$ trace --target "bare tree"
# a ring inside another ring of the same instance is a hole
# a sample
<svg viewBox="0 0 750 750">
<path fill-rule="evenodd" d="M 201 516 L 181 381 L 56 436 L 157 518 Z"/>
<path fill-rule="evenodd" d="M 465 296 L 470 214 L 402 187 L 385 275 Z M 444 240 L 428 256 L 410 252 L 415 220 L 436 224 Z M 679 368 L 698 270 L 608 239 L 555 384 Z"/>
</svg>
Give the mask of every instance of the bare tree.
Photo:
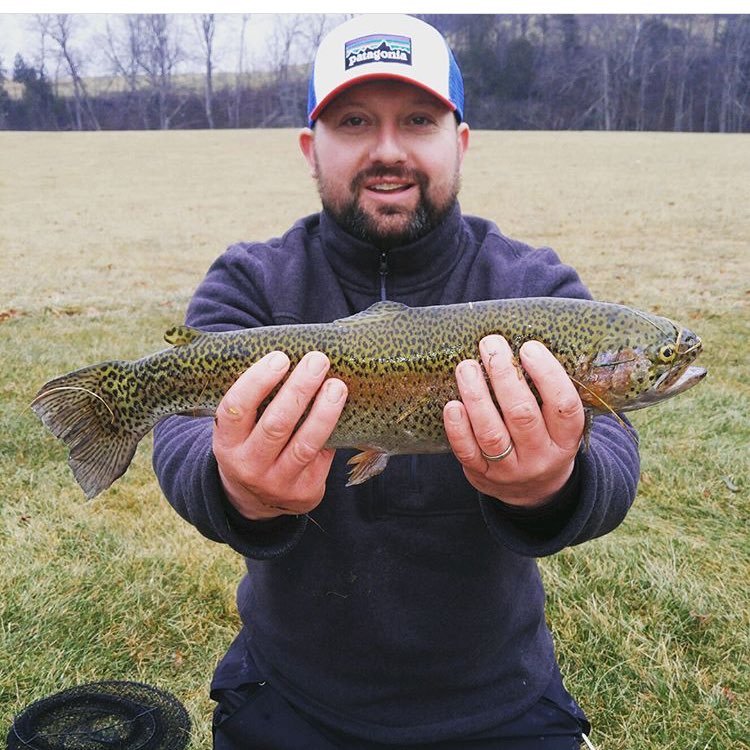
<svg viewBox="0 0 750 750">
<path fill-rule="evenodd" d="M 235 76 L 235 84 L 232 98 L 230 99 L 229 110 L 229 120 L 233 128 L 239 128 L 240 124 L 242 93 L 243 88 L 245 49 L 245 41 L 247 25 L 250 18 L 250 14 L 243 14 L 240 33 L 238 61 L 237 70 Z"/>
<path fill-rule="evenodd" d="M 721 37 L 723 57 L 721 68 L 719 115 L 719 132 L 738 132 L 742 130 L 743 121 L 746 116 L 748 101 L 750 97 L 750 17 L 728 17 Z"/>
<path fill-rule="evenodd" d="M 210 129 L 214 129 L 213 106 L 213 71 L 214 37 L 216 25 L 215 14 L 201 14 L 194 22 L 203 54 L 205 67 L 204 103 L 207 122 Z"/>
<path fill-rule="evenodd" d="M 431 14 L 428 19 L 446 34 L 464 71 L 468 116 L 477 128 L 509 128 L 708 131 L 738 132 L 750 130 L 750 17 L 737 14 L 646 15 L 597 14 L 573 15 L 545 14 L 529 15 Z M 24 100 L 4 99 L 5 122 L 8 127 L 134 128 L 174 127 L 181 111 L 196 112 L 185 127 L 290 126 L 302 122 L 309 62 L 324 33 L 344 14 L 279 14 L 262 59 L 263 74 L 248 85 L 250 47 L 246 45 L 250 16 L 246 14 L 230 20 L 218 15 L 121 15 L 108 17 L 107 34 L 97 40 L 117 78 L 106 90 L 94 89 L 86 74 L 94 61 L 81 42 L 85 29 L 79 16 L 28 14 L 28 30 L 34 33 L 34 67 L 19 64 L 18 81 L 24 86 Z M 191 47 L 190 61 L 202 76 L 181 84 L 176 72 Z M 224 58 L 235 57 L 230 86 L 222 87 L 216 70 L 223 52 Z M 59 76 L 66 80 L 47 96 L 40 91 Z"/>
<path fill-rule="evenodd" d="M 99 130 L 100 126 L 91 104 L 82 73 L 82 59 L 80 55 L 73 47 L 71 38 L 74 31 L 74 17 L 68 14 L 42 14 L 37 16 L 37 22 L 44 35 L 48 36 L 57 44 L 60 60 L 64 63 L 71 78 L 73 89 L 75 129 L 81 131 L 84 126 L 84 116 L 88 119 L 90 124 L 94 129 Z"/>
<path fill-rule="evenodd" d="M 174 16 L 165 14 L 138 14 L 137 23 L 140 33 L 140 55 L 138 59 L 139 66 L 146 76 L 157 101 L 159 124 L 159 129 L 169 129 L 172 119 L 184 105 L 184 101 L 178 98 L 175 103 L 175 89 L 173 77 L 176 65 L 183 59 L 184 54 L 176 27 Z"/>
<path fill-rule="evenodd" d="M 139 49 L 139 38 L 135 16 L 128 15 L 120 17 L 124 20 L 125 34 L 121 33 L 110 24 L 109 16 L 106 25 L 106 46 L 105 53 L 110 63 L 113 74 L 122 77 L 129 91 L 134 92 L 137 88 Z"/>
<path fill-rule="evenodd" d="M 346 20 L 347 16 L 352 14 L 327 14 L 320 13 L 307 15 L 302 29 L 300 35 L 303 45 L 301 52 L 301 57 L 312 60 L 319 45 L 323 38 L 330 29 Z"/>
<path fill-rule="evenodd" d="M 142 93 L 143 87 L 140 76 L 140 61 L 142 54 L 142 35 L 141 24 L 138 16 L 130 14 L 115 17 L 120 21 L 115 27 L 108 20 L 106 26 L 106 41 L 104 45 L 105 53 L 110 62 L 112 73 L 125 82 L 129 102 L 137 107 L 143 127 L 147 129 L 150 127 L 146 97 Z"/>
<path fill-rule="evenodd" d="M 298 88 L 290 77 L 290 70 L 296 45 L 301 38 L 305 24 L 305 17 L 300 14 L 284 14 L 276 17 L 274 25 L 274 32 L 269 43 L 269 57 L 274 75 L 276 91 L 276 106 L 264 119 L 264 125 L 293 125 L 297 121 L 296 112 L 299 106 Z"/>
</svg>

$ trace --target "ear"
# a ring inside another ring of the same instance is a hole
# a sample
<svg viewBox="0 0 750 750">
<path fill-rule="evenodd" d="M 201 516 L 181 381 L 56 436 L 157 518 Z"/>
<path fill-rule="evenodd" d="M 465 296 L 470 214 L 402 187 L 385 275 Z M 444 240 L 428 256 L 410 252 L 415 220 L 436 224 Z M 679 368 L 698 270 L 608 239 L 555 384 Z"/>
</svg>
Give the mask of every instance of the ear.
<svg viewBox="0 0 750 750">
<path fill-rule="evenodd" d="M 463 162 L 464 156 L 469 146 L 469 137 L 470 129 L 467 123 L 463 122 L 457 126 L 457 140 L 459 155 L 459 169 Z"/>
<path fill-rule="evenodd" d="M 307 127 L 300 131 L 298 139 L 300 149 L 307 163 L 312 177 L 317 179 L 317 172 L 314 148 L 314 132 L 311 128 Z"/>
</svg>

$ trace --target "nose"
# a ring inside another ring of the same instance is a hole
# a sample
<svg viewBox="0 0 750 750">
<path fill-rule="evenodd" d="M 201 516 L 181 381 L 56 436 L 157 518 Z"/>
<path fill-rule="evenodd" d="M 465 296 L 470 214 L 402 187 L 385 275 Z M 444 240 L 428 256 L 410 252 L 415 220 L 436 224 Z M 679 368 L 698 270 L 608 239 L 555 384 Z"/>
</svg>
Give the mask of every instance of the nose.
<svg viewBox="0 0 750 750">
<path fill-rule="evenodd" d="M 403 163 L 407 160 L 407 155 L 401 138 L 396 127 L 388 124 L 384 124 L 376 130 L 375 138 L 370 151 L 370 158 L 374 163 L 389 164 L 396 164 Z"/>
</svg>

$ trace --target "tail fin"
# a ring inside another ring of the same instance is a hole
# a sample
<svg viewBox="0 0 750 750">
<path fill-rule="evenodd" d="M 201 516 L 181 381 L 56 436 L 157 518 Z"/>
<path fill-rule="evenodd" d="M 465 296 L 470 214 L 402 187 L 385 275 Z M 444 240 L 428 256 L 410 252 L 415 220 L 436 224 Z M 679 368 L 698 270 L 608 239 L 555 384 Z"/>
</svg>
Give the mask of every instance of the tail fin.
<svg viewBox="0 0 750 750">
<path fill-rule="evenodd" d="M 78 370 L 49 381 L 41 389 L 30 406 L 47 428 L 70 448 L 68 463 L 77 481 L 89 500 L 106 489 L 127 470 L 140 440 L 152 427 L 137 417 L 132 405 L 121 401 L 135 392 L 132 368 L 128 362 L 108 362 Z"/>
</svg>

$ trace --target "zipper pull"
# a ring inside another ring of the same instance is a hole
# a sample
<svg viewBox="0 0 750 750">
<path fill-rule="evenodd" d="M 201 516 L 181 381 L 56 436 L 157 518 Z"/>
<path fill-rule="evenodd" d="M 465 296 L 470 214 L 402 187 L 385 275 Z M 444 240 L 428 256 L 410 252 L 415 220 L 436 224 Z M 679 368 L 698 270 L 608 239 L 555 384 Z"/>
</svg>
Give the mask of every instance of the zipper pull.
<svg viewBox="0 0 750 750">
<path fill-rule="evenodd" d="M 387 251 L 382 251 L 380 257 L 379 274 L 380 272 L 380 297 L 381 301 L 387 301 L 386 284 L 386 278 L 389 272 L 388 263 L 388 255 Z"/>
</svg>

